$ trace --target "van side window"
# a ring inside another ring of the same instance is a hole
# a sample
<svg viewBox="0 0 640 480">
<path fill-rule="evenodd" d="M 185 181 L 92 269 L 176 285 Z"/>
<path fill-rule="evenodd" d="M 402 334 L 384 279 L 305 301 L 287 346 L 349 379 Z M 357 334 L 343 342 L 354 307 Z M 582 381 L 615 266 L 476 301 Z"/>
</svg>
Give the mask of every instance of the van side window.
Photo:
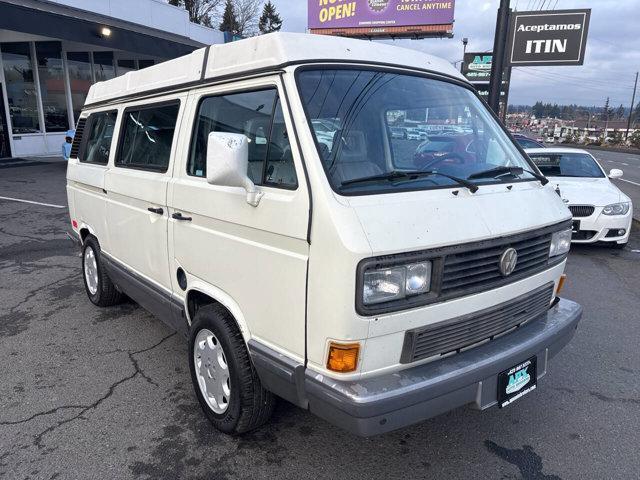
<svg viewBox="0 0 640 480">
<path fill-rule="evenodd" d="M 106 112 L 101 112 L 92 114 L 88 117 L 86 131 L 86 140 L 81 143 L 80 151 L 78 155 L 80 162 L 104 165 L 108 163 L 112 143 L 115 124 L 117 116 L 117 111 L 110 111 Z"/>
<path fill-rule="evenodd" d="M 179 110 L 179 103 L 152 106 L 136 107 L 125 110 L 123 119 L 121 133 L 120 145 L 115 164 L 120 167 L 148 170 L 164 173 L 168 168 L 176 123 Z"/>
<path fill-rule="evenodd" d="M 186 171 L 191 176 L 206 177 L 206 152 L 209 132 L 237 133 L 246 135 L 249 140 L 249 156 L 248 175 L 255 184 L 289 188 L 297 188 L 297 179 L 281 106 L 275 88 L 258 91 L 210 97 L 202 99 L 199 108 Z"/>
</svg>

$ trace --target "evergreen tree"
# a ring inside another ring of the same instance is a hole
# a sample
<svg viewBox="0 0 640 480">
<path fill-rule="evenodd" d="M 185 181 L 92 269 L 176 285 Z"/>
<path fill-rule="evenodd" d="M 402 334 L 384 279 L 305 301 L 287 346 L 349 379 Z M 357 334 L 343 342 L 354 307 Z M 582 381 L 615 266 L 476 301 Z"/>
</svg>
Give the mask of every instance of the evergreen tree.
<svg viewBox="0 0 640 480">
<path fill-rule="evenodd" d="M 607 121 L 611 119 L 613 113 L 613 109 L 610 105 L 610 99 L 611 98 L 607 97 L 603 109 L 601 117 L 601 119 Z"/>
<path fill-rule="evenodd" d="M 265 34 L 279 31 L 282 27 L 282 19 L 276 11 L 275 7 L 270 0 L 264 5 L 262 14 L 259 20 L 259 29 L 262 34 Z"/>
<path fill-rule="evenodd" d="M 625 107 L 621 104 L 618 108 L 615 115 L 617 119 L 624 119 L 626 116 L 626 111 Z"/>
<path fill-rule="evenodd" d="M 225 7 L 221 23 L 219 29 L 224 32 L 230 32 L 235 35 L 239 34 L 239 25 L 238 21 L 232 1 L 233 0 L 226 0 Z"/>
</svg>

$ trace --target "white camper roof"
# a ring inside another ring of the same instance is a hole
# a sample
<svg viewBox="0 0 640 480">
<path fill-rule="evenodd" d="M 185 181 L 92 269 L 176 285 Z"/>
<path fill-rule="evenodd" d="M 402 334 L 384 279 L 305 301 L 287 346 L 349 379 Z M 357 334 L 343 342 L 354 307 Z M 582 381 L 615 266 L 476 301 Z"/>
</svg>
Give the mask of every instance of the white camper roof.
<svg viewBox="0 0 640 480">
<path fill-rule="evenodd" d="M 90 88 L 85 104 L 89 105 L 108 101 L 121 97 L 125 97 L 211 80 L 279 68 L 289 64 L 319 62 L 356 62 L 374 64 L 396 65 L 443 74 L 463 80 L 462 75 L 447 61 L 418 51 L 375 42 L 309 34 L 287 33 L 272 33 L 235 42 L 200 49 L 182 57 L 171 60 L 103 82 L 96 83 Z"/>
</svg>

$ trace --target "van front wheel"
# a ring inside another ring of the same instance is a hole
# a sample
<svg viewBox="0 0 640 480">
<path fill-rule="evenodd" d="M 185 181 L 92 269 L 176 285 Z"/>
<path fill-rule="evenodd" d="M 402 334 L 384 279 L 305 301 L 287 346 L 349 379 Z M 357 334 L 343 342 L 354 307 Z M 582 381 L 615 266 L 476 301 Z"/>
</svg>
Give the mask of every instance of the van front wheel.
<svg viewBox="0 0 640 480">
<path fill-rule="evenodd" d="M 207 417 L 218 430 L 230 434 L 241 434 L 257 428 L 267 422 L 271 415 L 275 401 L 273 394 L 263 388 L 259 378 L 252 364 L 243 338 L 229 312 L 220 305 L 208 305 L 200 308 L 196 314 L 191 328 L 189 361 L 192 380 L 197 397 Z"/>
<path fill-rule="evenodd" d="M 82 262 L 83 278 L 86 292 L 91 302 L 97 306 L 104 307 L 115 305 L 121 302 L 122 298 L 122 294 L 115 286 L 105 271 L 101 263 L 99 242 L 94 237 L 90 236 L 84 242 L 82 252 Z"/>
</svg>

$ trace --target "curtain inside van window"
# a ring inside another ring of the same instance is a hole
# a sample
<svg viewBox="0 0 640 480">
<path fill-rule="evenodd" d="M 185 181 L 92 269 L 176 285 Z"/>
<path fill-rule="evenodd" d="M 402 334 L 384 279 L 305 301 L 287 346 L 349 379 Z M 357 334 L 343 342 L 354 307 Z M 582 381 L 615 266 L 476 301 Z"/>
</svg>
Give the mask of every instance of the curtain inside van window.
<svg viewBox="0 0 640 480">
<path fill-rule="evenodd" d="M 116 164 L 117 166 L 150 170 L 162 172 L 166 172 L 169 164 L 171 149 L 179 107 L 178 103 L 137 109 L 127 109 L 124 114 L 121 144 Z"/>
</svg>

